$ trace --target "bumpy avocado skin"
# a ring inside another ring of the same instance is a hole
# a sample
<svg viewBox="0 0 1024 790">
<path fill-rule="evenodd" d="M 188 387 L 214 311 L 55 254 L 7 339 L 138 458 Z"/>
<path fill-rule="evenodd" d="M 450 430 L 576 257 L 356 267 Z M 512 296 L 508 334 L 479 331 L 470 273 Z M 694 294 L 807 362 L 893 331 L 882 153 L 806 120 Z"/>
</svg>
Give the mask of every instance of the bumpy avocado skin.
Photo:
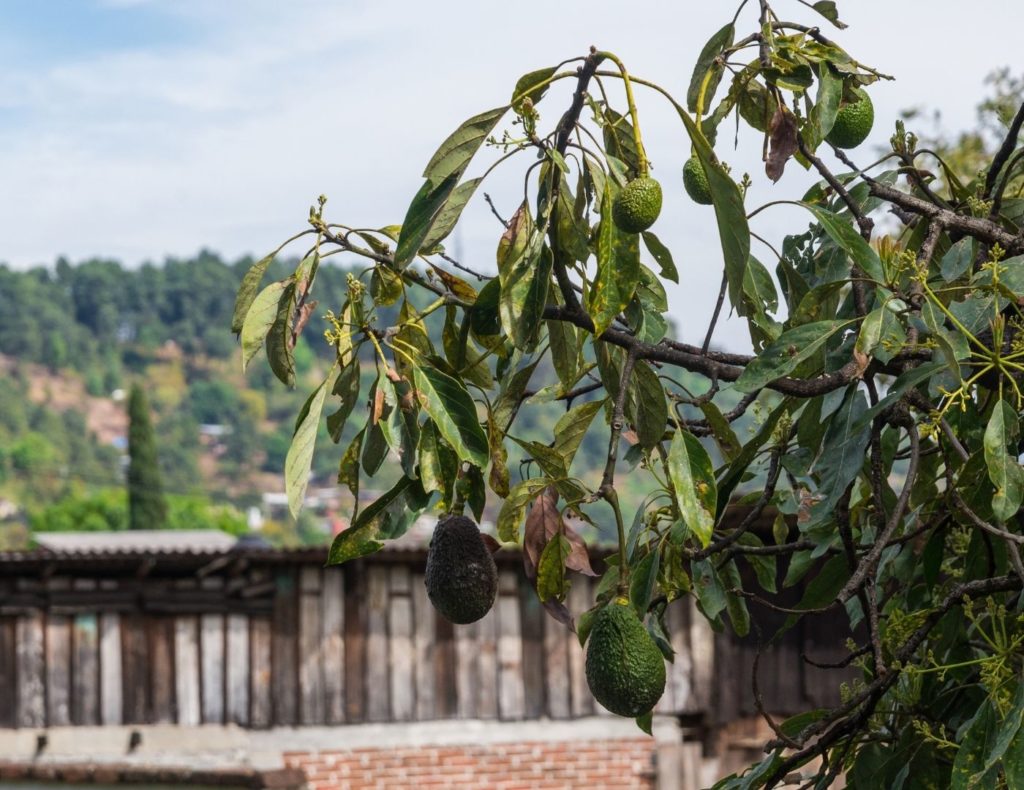
<svg viewBox="0 0 1024 790">
<path fill-rule="evenodd" d="M 709 205 L 713 203 L 710 186 L 705 172 L 697 157 L 690 157 L 683 167 L 683 180 L 685 190 L 694 202 L 704 205 Z"/>
<path fill-rule="evenodd" d="M 631 606 L 614 601 L 596 615 L 587 643 L 586 674 L 589 687 L 595 699 L 611 712 L 628 717 L 637 717 L 651 710 L 663 694 L 666 681 L 666 672 L 662 655 Z"/>
<path fill-rule="evenodd" d="M 857 89 L 858 101 L 844 104 L 838 110 L 833 127 L 826 137 L 827 141 L 839 148 L 848 149 L 857 147 L 866 139 L 872 129 L 874 118 L 873 104 L 867 93 Z"/>
<path fill-rule="evenodd" d="M 497 590 L 497 569 L 491 553 L 484 543 L 477 525 L 469 518 L 462 516 L 450 516 L 439 521 L 432 536 L 425 571 L 425 583 L 431 603 L 443 617 L 455 624 L 468 624 L 483 618 L 493 605 Z"/>
<path fill-rule="evenodd" d="M 613 205 L 613 221 L 620 230 L 629 233 L 639 233 L 649 228 L 657 219 L 661 211 L 663 198 L 661 186 L 657 180 L 646 176 L 635 179 L 627 184 L 618 195 Z"/>
</svg>

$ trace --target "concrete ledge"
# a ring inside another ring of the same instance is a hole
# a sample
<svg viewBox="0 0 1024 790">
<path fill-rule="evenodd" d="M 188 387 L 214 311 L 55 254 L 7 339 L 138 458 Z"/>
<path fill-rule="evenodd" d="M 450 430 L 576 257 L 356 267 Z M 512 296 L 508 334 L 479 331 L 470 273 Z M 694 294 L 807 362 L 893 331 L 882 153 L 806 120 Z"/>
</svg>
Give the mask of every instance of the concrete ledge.
<svg viewBox="0 0 1024 790">
<path fill-rule="evenodd" d="M 227 787 L 286 790 L 298 790 L 306 786 L 306 776 L 299 769 L 281 769 L 269 771 L 259 771 L 251 769 L 229 770 L 195 770 L 187 768 L 153 767 L 110 764 L 82 763 L 61 765 L 41 763 L 0 762 L 0 781 L 27 781 L 66 784 L 107 785 L 187 785 L 191 788 L 202 787 L 216 788 Z"/>
<path fill-rule="evenodd" d="M 247 730 L 233 725 L 184 727 L 165 725 L 85 727 L 67 727 L 44 729 L 0 729 L 0 756 L 18 763 L 36 766 L 83 764 L 161 767 L 190 766 L 190 770 L 233 768 L 278 769 L 284 766 L 284 753 L 292 753 L 382 748 L 518 743 L 535 741 L 560 742 L 646 738 L 632 720 L 608 715 L 569 720 L 538 720 L 507 722 L 488 720 L 455 720 Z M 652 744 L 674 744 L 683 741 L 679 722 L 672 717 L 655 717 Z"/>
</svg>

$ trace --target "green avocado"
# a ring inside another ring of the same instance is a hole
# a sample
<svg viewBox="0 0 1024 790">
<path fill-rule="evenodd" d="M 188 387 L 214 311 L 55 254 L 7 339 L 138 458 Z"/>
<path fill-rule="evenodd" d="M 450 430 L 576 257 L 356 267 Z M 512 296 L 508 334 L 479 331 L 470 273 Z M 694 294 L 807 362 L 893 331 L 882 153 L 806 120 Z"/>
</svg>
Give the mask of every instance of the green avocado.
<svg viewBox="0 0 1024 790">
<path fill-rule="evenodd" d="M 683 180 L 685 190 L 694 202 L 704 205 L 709 205 L 713 203 L 710 187 L 707 176 L 699 160 L 695 157 L 690 157 L 683 167 Z"/>
<path fill-rule="evenodd" d="M 483 618 L 493 605 L 497 591 L 497 569 L 493 558 L 475 522 L 465 516 L 449 516 L 440 520 L 435 528 L 428 552 L 425 575 L 425 583 L 430 601 L 440 614 L 452 623 L 465 625 Z"/>
<path fill-rule="evenodd" d="M 857 101 L 842 104 L 837 112 L 834 124 L 826 139 L 830 143 L 839 148 L 847 149 L 857 147 L 866 139 L 872 128 L 874 119 L 874 111 L 871 99 L 864 91 L 858 89 L 854 91 L 858 97 Z"/>
<path fill-rule="evenodd" d="M 614 201 L 612 215 L 615 225 L 621 230 L 628 233 L 639 233 L 649 228 L 659 216 L 662 206 L 662 190 L 658 180 L 644 176 L 633 180 L 624 187 Z"/>
<path fill-rule="evenodd" d="M 666 681 L 666 673 L 662 654 L 631 606 L 621 598 L 603 608 L 595 617 L 587 644 L 586 665 L 586 676 L 591 693 L 598 702 L 610 711 L 621 716 L 637 717 L 651 710 L 663 694 Z"/>
</svg>

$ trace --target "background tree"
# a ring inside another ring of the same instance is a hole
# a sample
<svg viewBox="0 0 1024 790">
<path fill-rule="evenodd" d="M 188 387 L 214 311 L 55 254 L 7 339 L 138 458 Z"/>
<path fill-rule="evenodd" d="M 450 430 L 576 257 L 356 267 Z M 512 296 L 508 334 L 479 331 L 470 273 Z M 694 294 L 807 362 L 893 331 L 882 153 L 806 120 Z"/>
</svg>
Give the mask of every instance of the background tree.
<svg viewBox="0 0 1024 790">
<path fill-rule="evenodd" d="M 1024 405 L 1024 201 L 1014 189 L 1024 165 L 1018 142 L 1024 105 L 1002 114 L 1002 137 L 979 165 L 962 176 L 898 122 L 890 150 L 868 162 L 851 158 L 874 121 L 869 86 L 886 76 L 859 62 L 817 26 L 843 27 L 835 2 L 802 3 L 815 16 L 806 23 L 784 19 L 767 1 L 745 2 L 699 53 L 687 94 L 678 100 L 657 83 L 631 75 L 615 54 L 598 50 L 527 74 L 516 83 L 510 100 L 465 121 L 439 146 L 400 227 L 363 228 L 327 221 L 322 197 L 295 240 L 310 244 L 293 274 L 260 287 L 276 251 L 254 265 L 241 281 L 232 324 L 247 364 L 264 348 L 271 371 L 288 386 L 295 385 L 294 345 L 316 308 L 310 296 L 323 259 L 340 254 L 365 265 L 327 315 L 334 365 L 300 410 L 284 466 L 292 512 L 300 509 L 322 417 L 334 442 L 349 419 L 359 426 L 343 453 L 337 480 L 354 491 L 381 469 L 402 474 L 376 502 L 359 511 L 330 549 L 329 563 L 377 552 L 422 513 L 481 515 L 488 499 L 498 499 L 497 540 L 523 546 L 527 572 L 547 610 L 601 650 L 621 672 L 641 653 L 647 672 L 642 705 L 618 682 L 590 684 L 647 727 L 660 664 L 650 667 L 650 642 L 671 660 L 664 613 L 690 595 L 715 629 L 758 630 L 768 609 L 786 615 L 782 629 L 760 635 L 762 647 L 812 613 L 845 618 L 851 628 L 847 656 L 834 668 L 858 670 L 837 706 L 777 721 L 760 709 L 774 733 L 763 760 L 741 776 L 722 778 L 718 788 L 826 787 L 843 773 L 855 788 L 1024 786 L 1021 515 L 1024 487 L 1020 420 Z M 697 344 L 668 336 L 663 281 L 687 276 L 655 233 L 664 189 L 682 189 L 715 215 L 725 266 L 709 327 L 680 326 Z M 523 163 L 515 211 L 498 210 L 497 277 L 449 256 L 442 244 L 485 177 L 513 162 Z M 804 166 L 822 179 L 801 198 L 745 206 L 750 176 L 735 177 L 715 155 L 718 131 L 732 117 L 762 134 L 766 177 L 778 183 L 787 167 Z M 639 124 L 639 91 L 675 109 L 693 155 L 682 178 L 655 184 Z M 614 524 L 617 541 L 592 608 L 574 619 L 563 603 L 573 572 L 591 571 L 565 515 Z M 773 246 L 755 229 L 761 215 L 783 201 L 803 208 L 812 222 Z M 748 323 L 754 354 L 717 352 L 712 339 L 725 300 Z M 521 433 L 524 414 L 551 401 L 564 404 L 565 414 L 540 442 Z M 607 451 L 597 478 L 582 475 L 576 461 L 583 437 L 604 427 Z M 634 514 L 624 513 L 618 488 L 626 470 L 650 491 Z M 547 128 L 537 107 L 563 79 L 574 89 Z M 493 162 L 476 178 L 465 175 L 480 148 L 491 149 Z M 889 236 L 876 231 L 874 217 L 887 210 L 901 223 Z M 737 527 L 722 516 L 737 500 L 751 507 Z M 753 529 L 769 507 L 777 514 L 771 535 Z M 803 582 L 797 603 L 782 604 L 779 592 Z M 750 252 L 754 240 L 776 264 L 770 269 Z M 364 386 L 360 361 L 371 363 L 377 375 Z M 925 159 L 944 174 L 939 191 Z M 750 413 L 753 431 L 734 429 Z"/>
<path fill-rule="evenodd" d="M 159 468 L 156 441 L 150 418 L 148 403 L 143 389 L 137 384 L 131 387 L 128 404 L 129 422 L 128 446 L 129 460 L 127 476 L 129 528 L 134 529 L 159 529 L 165 527 L 167 508 L 163 493 Z"/>
</svg>

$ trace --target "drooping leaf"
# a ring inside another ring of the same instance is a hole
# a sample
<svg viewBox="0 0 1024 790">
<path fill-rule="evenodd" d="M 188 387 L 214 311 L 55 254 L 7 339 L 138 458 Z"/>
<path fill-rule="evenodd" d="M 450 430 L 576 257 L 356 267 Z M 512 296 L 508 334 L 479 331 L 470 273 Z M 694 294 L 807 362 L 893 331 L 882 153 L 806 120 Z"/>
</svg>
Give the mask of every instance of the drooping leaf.
<svg viewBox="0 0 1024 790">
<path fill-rule="evenodd" d="M 500 508 L 497 520 L 497 532 L 499 540 L 506 543 L 520 543 L 520 529 L 524 522 L 525 514 L 527 506 L 536 495 L 550 485 L 551 481 L 546 478 L 532 478 L 524 481 L 514 486 Z"/>
<path fill-rule="evenodd" d="M 1008 452 L 1008 446 L 1017 439 L 1020 430 L 1018 416 L 1011 406 L 1004 400 L 1000 400 L 995 404 L 984 434 L 984 455 L 989 477 L 996 490 L 992 500 L 992 512 L 1001 522 L 1010 519 L 1020 508 L 1024 495 L 1024 472 L 1015 455 Z"/>
<path fill-rule="evenodd" d="M 803 362 L 815 355 L 836 332 L 848 325 L 852 321 L 831 320 L 811 323 L 795 327 L 786 331 L 757 357 L 749 363 L 735 384 L 735 388 L 740 392 L 749 393 L 755 392 L 775 380 L 790 374 Z"/>
<path fill-rule="evenodd" d="M 499 307 L 503 328 L 517 349 L 531 350 L 539 338 L 539 331 L 543 323 L 543 312 L 547 302 L 553 265 L 553 258 L 550 248 L 543 244 L 543 237 L 538 233 L 522 256 L 505 271 L 502 277 Z"/>
<path fill-rule="evenodd" d="M 554 450 L 565 459 L 566 467 L 570 466 L 577 451 L 596 414 L 600 412 L 605 402 L 603 399 L 578 404 L 559 418 L 554 427 Z"/>
<path fill-rule="evenodd" d="M 644 231 L 641 235 L 648 250 L 660 267 L 661 276 L 673 282 L 679 283 L 679 276 L 670 251 L 660 240 L 655 234 L 649 231 Z"/>
<path fill-rule="evenodd" d="M 237 334 L 241 332 L 245 322 L 259 290 L 259 286 L 266 271 L 279 249 L 253 264 L 243 277 L 237 293 L 232 315 L 231 331 Z"/>
<path fill-rule="evenodd" d="M 726 600 L 725 589 L 713 563 L 708 559 L 692 562 L 691 571 L 693 582 L 693 589 L 700 607 L 708 619 L 713 620 L 726 608 Z"/>
<path fill-rule="evenodd" d="M 813 470 L 820 479 L 818 493 L 821 499 L 814 507 L 815 513 L 821 513 L 820 518 L 830 518 L 836 503 L 847 487 L 856 477 L 863 465 L 870 438 L 868 426 L 857 428 L 868 408 L 864 394 L 854 385 L 850 387 L 842 405 L 831 419 L 823 441 L 821 454 Z"/>
<path fill-rule="evenodd" d="M 657 586 L 657 580 L 660 563 L 660 552 L 656 549 L 650 551 L 636 566 L 631 569 L 630 580 L 630 601 L 636 610 L 639 617 L 643 619 L 646 615 Z"/>
<path fill-rule="evenodd" d="M 277 378 L 288 387 L 295 386 L 295 368 L 292 338 L 292 318 L 295 306 L 295 283 L 290 283 L 284 288 L 278 303 L 277 314 L 266 336 L 265 349 L 270 368 Z"/>
<path fill-rule="evenodd" d="M 734 460 L 740 452 L 742 446 L 737 436 L 717 405 L 712 401 L 705 401 L 700 404 L 700 408 L 706 420 L 711 431 L 711 435 L 723 458 L 727 462 Z"/>
<path fill-rule="evenodd" d="M 639 251 L 637 234 L 627 233 L 620 230 L 612 219 L 613 196 L 610 183 L 607 182 L 602 204 L 602 211 L 597 243 L 597 274 L 588 294 L 587 311 L 594 323 L 594 336 L 598 337 L 611 326 L 615 318 L 626 307 L 633 296 L 640 279 Z"/>
<path fill-rule="evenodd" d="M 414 384 L 419 398 L 424 409 L 435 423 L 441 435 L 454 449 L 460 458 L 482 468 L 488 463 L 488 441 L 477 417 L 475 403 L 462 383 L 433 366 L 425 363 L 413 366 Z"/>
<path fill-rule="evenodd" d="M 525 523 L 523 546 L 523 555 L 524 567 L 528 580 L 535 581 L 542 554 L 549 543 L 557 536 L 565 537 L 569 547 L 563 556 L 564 567 L 591 576 L 595 575 L 590 564 L 588 551 L 580 535 L 565 523 L 557 506 L 558 494 L 554 486 L 547 486 L 534 498 Z"/>
<path fill-rule="evenodd" d="M 251 302 L 241 327 L 242 363 L 243 371 L 262 346 L 278 314 L 278 306 L 288 284 L 287 280 L 272 283 L 262 290 Z"/>
<path fill-rule="evenodd" d="M 460 174 L 453 173 L 444 178 L 428 178 L 415 196 L 406 213 L 394 258 L 395 267 L 401 271 L 418 255 L 458 184 Z"/>
<path fill-rule="evenodd" d="M 519 79 L 515 86 L 510 104 L 514 111 L 521 114 L 523 103 L 528 97 L 535 106 L 542 99 L 550 84 L 549 80 L 556 72 L 556 67 L 546 67 L 528 73 Z"/>
<path fill-rule="evenodd" d="M 818 2 L 813 3 L 812 8 L 824 17 L 839 29 L 844 29 L 848 27 L 845 23 L 839 20 L 837 6 L 835 0 L 818 0 Z"/>
<path fill-rule="evenodd" d="M 508 109 L 508 105 L 486 111 L 467 120 L 456 129 L 439 147 L 428 163 L 423 173 L 424 178 L 440 183 L 454 174 L 456 183 L 479 148 Z M 406 229 L 403 224 L 403 236 Z"/>
<path fill-rule="evenodd" d="M 766 174 L 773 182 L 777 182 L 782 176 L 785 166 L 789 159 L 798 150 L 798 130 L 796 118 L 784 105 L 779 105 L 769 122 L 768 135 L 770 146 L 769 154 L 766 163 Z"/>
<path fill-rule="evenodd" d="M 849 222 L 827 210 L 804 202 L 805 207 L 813 213 L 822 227 L 840 249 L 844 250 L 867 276 L 878 283 L 885 283 L 884 271 L 878 254 L 871 246 Z"/>
<path fill-rule="evenodd" d="M 640 446 L 646 450 L 650 450 L 660 442 L 668 425 L 669 409 L 663 385 L 652 367 L 646 361 L 638 360 L 634 367 L 631 385 L 635 387 L 636 397 L 636 431 Z"/>
<path fill-rule="evenodd" d="M 563 601 L 568 591 L 568 582 L 565 571 L 565 562 L 571 549 L 568 539 L 557 533 L 544 547 L 539 559 L 536 572 L 536 586 L 538 597 L 542 603 L 552 599 Z"/>
<path fill-rule="evenodd" d="M 327 390 L 328 380 L 324 380 L 308 398 L 299 415 L 295 432 L 286 457 L 285 466 L 285 482 L 290 512 L 295 519 L 301 510 L 307 488 L 318 427 Z"/>
<path fill-rule="evenodd" d="M 717 489 L 712 463 L 706 451 L 698 439 L 684 429 L 677 429 L 669 450 L 668 459 L 669 474 L 681 516 L 687 528 L 698 540 L 704 548 L 709 544 L 714 526 L 717 495 Z"/>
<path fill-rule="evenodd" d="M 814 106 L 811 110 L 805 138 L 807 144 L 811 151 L 815 151 L 832 129 L 840 104 L 843 86 L 842 79 L 834 72 L 826 61 L 818 66 L 818 78 L 819 86 Z"/>
<path fill-rule="evenodd" d="M 428 251 L 434 248 L 444 240 L 454 229 L 465 207 L 483 179 L 475 178 L 462 183 L 453 189 L 441 208 L 436 215 L 428 231 L 420 243 L 420 250 Z"/>
<path fill-rule="evenodd" d="M 358 400 L 360 389 L 360 374 L 358 361 L 354 360 L 343 369 L 336 380 L 331 393 L 339 396 L 341 400 L 338 409 L 327 417 L 327 426 L 332 440 L 336 443 L 341 440 L 342 431 L 347 420 Z"/>
<path fill-rule="evenodd" d="M 352 559 L 374 553 L 384 547 L 383 540 L 394 539 L 404 534 L 429 502 L 430 497 L 422 488 L 418 480 L 402 477 L 391 489 L 362 511 L 349 527 L 335 537 L 329 552 L 327 565 L 340 564 Z"/>
<path fill-rule="evenodd" d="M 966 726 L 955 757 L 951 777 L 950 790 L 971 790 L 984 787 L 995 787 L 994 776 L 990 777 L 990 781 L 978 781 L 976 775 L 983 772 L 986 756 L 994 739 L 997 725 L 995 712 L 990 701 L 985 699 L 980 709 Z"/>
<path fill-rule="evenodd" d="M 724 68 L 717 60 L 722 51 L 733 43 L 735 29 L 733 24 L 729 23 L 715 33 L 707 42 L 700 53 L 692 75 L 687 94 L 687 107 L 690 112 L 702 112 L 708 107 L 720 81 Z"/>
</svg>

